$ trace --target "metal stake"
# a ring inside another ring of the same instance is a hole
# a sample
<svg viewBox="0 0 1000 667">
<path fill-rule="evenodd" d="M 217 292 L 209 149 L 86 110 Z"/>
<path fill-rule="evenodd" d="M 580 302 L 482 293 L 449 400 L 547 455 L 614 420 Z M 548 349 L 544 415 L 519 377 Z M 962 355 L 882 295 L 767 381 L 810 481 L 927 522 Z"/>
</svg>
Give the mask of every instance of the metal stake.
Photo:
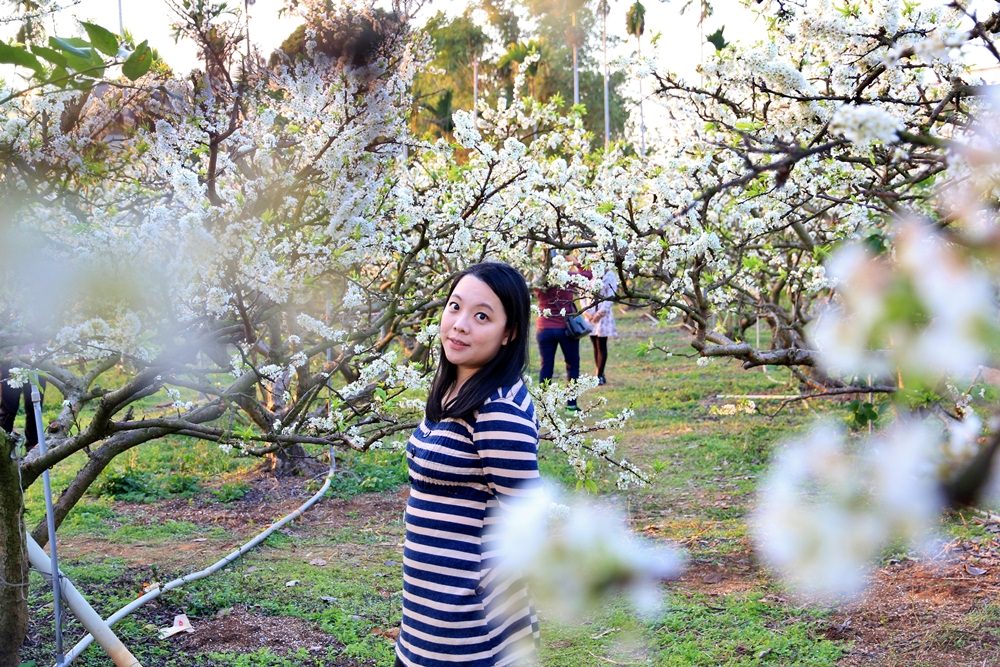
<svg viewBox="0 0 1000 667">
<path fill-rule="evenodd" d="M 56 667 L 62 667 L 65 659 L 63 645 L 62 626 L 61 575 L 58 566 L 56 531 L 50 478 L 48 466 L 42 472 L 51 565 L 54 606 L 56 654 Z M 37 387 L 32 383 L 30 387 L 40 456 L 44 457 L 47 452 L 47 448 L 42 420 L 41 395 Z"/>
</svg>

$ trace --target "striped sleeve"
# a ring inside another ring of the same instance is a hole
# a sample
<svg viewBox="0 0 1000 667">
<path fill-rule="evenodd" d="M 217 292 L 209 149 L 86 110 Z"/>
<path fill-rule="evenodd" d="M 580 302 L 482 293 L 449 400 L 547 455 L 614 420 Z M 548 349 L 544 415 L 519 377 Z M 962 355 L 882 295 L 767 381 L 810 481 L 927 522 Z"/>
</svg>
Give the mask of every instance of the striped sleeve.
<svg viewBox="0 0 1000 667">
<path fill-rule="evenodd" d="M 480 457 L 489 488 L 502 506 L 506 501 L 524 496 L 539 483 L 537 454 L 538 432 L 533 414 L 508 399 L 488 401 L 479 412 L 473 432 L 473 441 Z"/>
</svg>

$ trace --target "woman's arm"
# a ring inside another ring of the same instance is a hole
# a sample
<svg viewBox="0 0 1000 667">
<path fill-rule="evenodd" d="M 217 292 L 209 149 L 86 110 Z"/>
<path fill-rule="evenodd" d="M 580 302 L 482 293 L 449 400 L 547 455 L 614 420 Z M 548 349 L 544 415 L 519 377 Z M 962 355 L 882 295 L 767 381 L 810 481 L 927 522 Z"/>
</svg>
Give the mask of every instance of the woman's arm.
<svg viewBox="0 0 1000 667">
<path fill-rule="evenodd" d="M 478 414 L 473 433 L 473 442 L 480 456 L 489 487 L 502 506 L 517 498 L 526 496 L 540 481 L 537 456 L 538 432 L 533 416 L 510 400 L 494 400 L 486 403 Z"/>
</svg>

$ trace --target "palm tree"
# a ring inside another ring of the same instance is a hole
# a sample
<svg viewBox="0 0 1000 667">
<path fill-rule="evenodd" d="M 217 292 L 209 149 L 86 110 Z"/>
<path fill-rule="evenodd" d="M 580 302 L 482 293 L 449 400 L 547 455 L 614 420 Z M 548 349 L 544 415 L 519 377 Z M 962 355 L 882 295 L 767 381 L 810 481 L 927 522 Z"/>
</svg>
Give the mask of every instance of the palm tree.
<svg viewBox="0 0 1000 667">
<path fill-rule="evenodd" d="M 579 104 L 579 81 L 578 52 L 583 40 L 583 35 L 578 23 L 578 12 L 582 9 L 585 4 L 586 0 L 563 0 L 563 7 L 564 11 L 569 13 L 571 20 L 570 26 L 567 30 L 567 39 L 572 51 L 573 93 L 573 105 Z"/>
<path fill-rule="evenodd" d="M 569 21 L 564 24 L 566 42 L 572 52 L 573 104 L 579 104 L 579 49 L 583 44 L 585 35 L 580 27 L 578 14 L 586 7 L 587 0 L 529 0 L 528 5 L 531 12 L 536 16 L 553 16 L 562 21 Z"/>
<path fill-rule="evenodd" d="M 443 91 L 434 104 L 423 103 L 421 106 L 432 115 L 430 121 L 434 127 L 438 136 L 445 136 L 453 131 L 454 127 L 453 122 L 453 92 L 450 88 Z"/>
<path fill-rule="evenodd" d="M 626 30 L 628 34 L 635 37 L 637 41 L 637 53 L 641 58 L 641 37 L 644 31 L 644 22 L 645 8 L 639 0 L 637 0 L 630 7 L 626 16 Z M 645 155 L 645 130 L 643 104 L 642 81 L 641 76 L 638 81 L 639 95 L 640 127 L 640 154 Z"/>
<path fill-rule="evenodd" d="M 450 74 L 454 85 L 461 91 L 468 90 L 458 78 L 465 76 L 466 68 L 471 65 L 472 73 L 472 107 L 474 119 L 477 113 L 479 69 L 483 53 L 489 41 L 487 34 L 476 24 L 472 17 L 471 10 L 467 10 L 464 14 L 449 20 L 443 12 L 439 12 L 428 21 L 427 29 L 433 39 L 436 57 L 434 64 L 441 67 Z M 452 99 L 457 103 L 459 99 Z"/>
<path fill-rule="evenodd" d="M 497 68 L 501 75 L 507 78 L 512 78 L 515 68 L 520 67 L 529 55 L 537 53 L 544 55 L 540 43 L 534 40 L 524 42 L 518 42 L 510 44 L 507 51 L 497 60 Z M 535 98 L 535 83 L 534 78 L 542 61 L 539 59 L 530 65 L 525 71 L 526 76 L 529 86 L 530 97 Z"/>
<path fill-rule="evenodd" d="M 484 31 L 472 23 L 470 13 L 468 10 L 464 16 L 464 18 L 470 25 L 466 33 L 466 40 L 467 52 L 472 62 L 473 74 L 473 121 L 474 125 L 477 117 L 478 109 L 478 90 L 479 68 L 483 53 L 488 42 L 488 37 Z"/>
</svg>

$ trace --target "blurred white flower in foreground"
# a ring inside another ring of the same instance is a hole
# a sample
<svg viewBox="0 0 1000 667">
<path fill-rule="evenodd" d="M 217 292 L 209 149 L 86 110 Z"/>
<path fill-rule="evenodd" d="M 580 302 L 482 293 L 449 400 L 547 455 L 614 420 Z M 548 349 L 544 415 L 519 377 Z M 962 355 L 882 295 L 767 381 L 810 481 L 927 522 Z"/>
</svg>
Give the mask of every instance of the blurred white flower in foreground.
<svg viewBox="0 0 1000 667">
<path fill-rule="evenodd" d="M 995 326 L 996 301 L 989 276 L 966 260 L 927 223 L 905 219 L 897 225 L 893 239 L 893 253 L 875 256 L 860 243 L 849 244 L 834 254 L 827 263 L 827 270 L 837 287 L 837 300 L 820 313 L 809 327 L 809 334 L 820 355 L 820 363 L 831 373 L 849 376 L 886 376 L 899 367 L 934 381 L 943 377 L 972 378 L 989 356 L 984 334 Z"/>
<path fill-rule="evenodd" d="M 941 437 L 941 430 L 929 422 L 903 419 L 878 435 L 850 444 L 842 427 L 829 423 L 818 424 L 803 440 L 790 442 L 781 450 L 760 489 L 759 505 L 752 522 L 755 540 L 766 563 L 775 569 L 793 589 L 813 601 L 834 602 L 846 600 L 863 591 L 872 563 L 886 547 L 899 540 L 916 546 L 929 537 L 942 505 L 935 474 L 935 452 Z"/>
<path fill-rule="evenodd" d="M 656 544 L 631 533 L 624 514 L 606 502 L 597 502 L 580 497 L 566 497 L 551 486 L 542 486 L 535 494 L 511 506 L 504 514 L 497 528 L 498 566 L 526 579 L 533 597 L 541 609 L 567 622 L 580 619 L 613 594 L 625 591 L 640 614 L 654 614 L 659 610 L 661 601 L 660 582 L 678 578 L 683 568 L 684 556 L 677 548 Z"/>
<path fill-rule="evenodd" d="M 948 185 L 944 202 L 955 219 L 953 226 L 958 228 L 970 243 L 986 245 L 997 242 L 1000 237 L 1000 224 L 994 204 L 1000 195 L 1000 88 L 995 86 L 989 88 L 984 98 L 982 107 L 970 133 L 950 146 L 949 165 L 950 169 L 961 176 L 952 180 Z"/>
</svg>

